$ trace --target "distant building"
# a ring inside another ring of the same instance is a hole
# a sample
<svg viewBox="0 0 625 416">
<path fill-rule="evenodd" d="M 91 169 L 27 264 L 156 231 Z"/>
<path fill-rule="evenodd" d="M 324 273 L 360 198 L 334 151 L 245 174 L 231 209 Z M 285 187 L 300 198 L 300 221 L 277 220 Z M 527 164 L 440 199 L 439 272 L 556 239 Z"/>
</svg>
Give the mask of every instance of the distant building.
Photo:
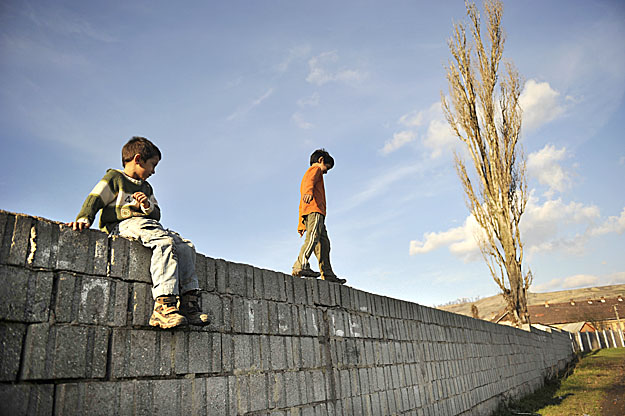
<svg viewBox="0 0 625 416">
<path fill-rule="evenodd" d="M 538 324 L 557 328 L 572 332 L 592 332 L 606 329 L 625 330 L 625 298 L 620 294 L 618 297 L 610 298 L 588 299 L 583 301 L 577 300 L 570 300 L 569 302 L 555 303 L 546 302 L 540 305 L 528 305 L 531 325 Z M 504 324 L 510 322 L 507 311 L 503 310 L 490 321 Z"/>
</svg>

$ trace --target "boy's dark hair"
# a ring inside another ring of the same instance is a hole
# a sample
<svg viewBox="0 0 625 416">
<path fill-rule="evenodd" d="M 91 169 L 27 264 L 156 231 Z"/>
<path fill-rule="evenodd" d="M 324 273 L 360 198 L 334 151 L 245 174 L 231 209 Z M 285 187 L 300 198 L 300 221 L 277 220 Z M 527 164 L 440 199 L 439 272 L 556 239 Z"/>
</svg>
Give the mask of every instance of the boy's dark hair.
<svg viewBox="0 0 625 416">
<path fill-rule="evenodd" d="M 161 153 L 157 146 L 152 143 L 151 141 L 144 137 L 134 136 L 122 147 L 122 162 L 124 167 L 127 162 L 132 160 L 136 154 L 140 155 L 142 160 L 145 161 L 157 155 L 159 159 L 162 159 Z"/>
<path fill-rule="evenodd" d="M 326 164 L 330 165 L 330 169 L 334 167 L 334 160 L 330 154 L 323 148 L 315 150 L 311 155 L 310 160 L 310 165 L 312 166 L 313 164 L 318 162 L 320 157 L 323 157 L 324 161 L 324 164 Z"/>
</svg>

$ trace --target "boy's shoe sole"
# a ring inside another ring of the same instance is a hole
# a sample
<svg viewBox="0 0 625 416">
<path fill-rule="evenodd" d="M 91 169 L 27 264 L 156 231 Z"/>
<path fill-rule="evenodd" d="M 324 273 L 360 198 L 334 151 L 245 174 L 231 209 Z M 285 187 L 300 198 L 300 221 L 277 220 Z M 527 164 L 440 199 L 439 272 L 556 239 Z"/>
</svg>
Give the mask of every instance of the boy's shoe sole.
<svg viewBox="0 0 625 416">
<path fill-rule="evenodd" d="M 188 325 L 186 318 L 182 320 L 172 321 L 174 322 L 163 322 L 157 319 L 150 318 L 149 323 L 150 326 L 159 327 L 164 329 L 168 329 L 177 327 L 186 326 Z"/>
<path fill-rule="evenodd" d="M 344 284 L 348 281 L 345 279 L 340 279 L 342 278 L 324 276 L 322 279 L 329 282 L 341 284 Z"/>
<path fill-rule="evenodd" d="M 292 275 L 296 277 L 308 277 L 317 278 L 321 276 L 321 273 L 311 270 L 302 270 L 298 272 L 293 272 Z"/>
</svg>

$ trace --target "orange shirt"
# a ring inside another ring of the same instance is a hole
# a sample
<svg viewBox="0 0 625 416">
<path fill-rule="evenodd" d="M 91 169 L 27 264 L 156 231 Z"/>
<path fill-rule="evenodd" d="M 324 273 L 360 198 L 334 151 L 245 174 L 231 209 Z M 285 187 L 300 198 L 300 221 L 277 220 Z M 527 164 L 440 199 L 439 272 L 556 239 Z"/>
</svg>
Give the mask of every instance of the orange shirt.
<svg viewBox="0 0 625 416">
<path fill-rule="evenodd" d="M 306 230 L 303 220 L 303 217 L 311 213 L 316 212 L 326 215 L 326 201 L 323 174 L 320 167 L 312 165 L 306 172 L 303 177 L 300 188 L 299 218 L 298 231 L 302 230 Z M 311 202 L 307 204 L 302 199 L 305 194 L 312 194 L 313 198 Z"/>
</svg>

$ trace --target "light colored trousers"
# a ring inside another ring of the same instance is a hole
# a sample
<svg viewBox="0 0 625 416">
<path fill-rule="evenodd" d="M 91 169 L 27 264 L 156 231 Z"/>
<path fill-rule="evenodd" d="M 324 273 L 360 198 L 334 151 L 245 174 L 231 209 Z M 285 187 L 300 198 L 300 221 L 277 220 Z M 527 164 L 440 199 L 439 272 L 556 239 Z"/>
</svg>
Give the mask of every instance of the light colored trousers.
<svg viewBox="0 0 625 416">
<path fill-rule="evenodd" d="M 132 217 L 119 223 L 113 234 L 118 234 L 123 237 L 134 239 L 152 250 L 151 265 L 150 269 L 152 281 L 152 295 L 154 299 L 160 296 L 184 294 L 189 291 L 199 289 L 198 279 L 195 270 L 196 251 L 191 241 L 182 238 L 178 233 L 163 228 L 160 222 L 153 219 L 138 217 Z"/>
<path fill-rule="evenodd" d="M 325 216 L 319 213 L 314 212 L 307 215 L 304 220 L 306 227 L 306 235 L 305 240 L 298 257 L 293 266 L 293 272 L 295 273 L 305 269 L 310 269 L 309 259 L 313 251 L 318 260 L 321 274 L 325 277 L 337 277 L 332 270 L 330 260 L 330 242 L 325 225 Z"/>
</svg>

